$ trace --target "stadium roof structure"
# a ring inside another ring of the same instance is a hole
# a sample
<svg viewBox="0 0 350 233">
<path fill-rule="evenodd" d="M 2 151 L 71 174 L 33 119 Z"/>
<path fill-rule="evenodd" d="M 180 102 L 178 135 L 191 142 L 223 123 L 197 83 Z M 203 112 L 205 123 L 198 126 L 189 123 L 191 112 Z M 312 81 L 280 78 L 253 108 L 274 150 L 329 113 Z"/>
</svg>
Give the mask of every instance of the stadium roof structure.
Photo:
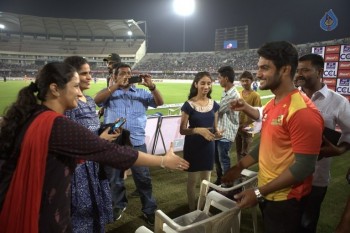
<svg viewBox="0 0 350 233">
<path fill-rule="evenodd" d="M 145 21 L 136 22 L 134 19 L 112 20 L 86 19 L 52 18 L 50 17 L 42 17 L 10 13 L 4 12 L 0 12 L 0 24 L 2 24 L 6 27 L 1 31 L 1 41 L 4 42 L 16 37 L 20 39 L 25 38 L 20 42 L 25 43 L 25 40 L 34 40 L 39 39 L 43 40 L 72 41 L 97 42 L 97 44 L 103 42 L 110 42 L 110 44 L 117 41 L 120 44 L 129 40 L 128 48 L 132 50 L 130 45 L 130 41 L 139 41 L 144 42 L 146 39 L 146 33 L 140 28 L 139 24 Z M 135 46 L 135 51 L 131 51 L 131 53 L 136 52 L 139 47 Z M 131 31 L 132 35 L 127 34 Z M 1 46 L 0 50 L 4 50 Z"/>
</svg>

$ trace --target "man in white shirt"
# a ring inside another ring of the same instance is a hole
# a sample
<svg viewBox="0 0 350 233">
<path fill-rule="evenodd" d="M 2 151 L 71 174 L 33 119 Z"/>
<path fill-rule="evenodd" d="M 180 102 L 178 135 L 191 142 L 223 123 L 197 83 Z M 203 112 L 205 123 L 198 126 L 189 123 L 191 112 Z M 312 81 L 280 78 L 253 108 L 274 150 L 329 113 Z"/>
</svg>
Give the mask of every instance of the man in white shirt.
<svg viewBox="0 0 350 233">
<path fill-rule="evenodd" d="M 306 202 L 305 210 L 304 210 L 302 218 L 302 233 L 315 233 L 317 229 L 317 224 L 320 213 L 321 204 L 326 194 L 328 185 L 330 180 L 330 176 L 331 156 L 338 156 L 350 149 L 350 103 L 346 98 L 328 88 L 326 84 L 322 83 L 321 80 L 323 74 L 324 60 L 320 55 L 314 54 L 308 54 L 299 58 L 298 66 L 295 78 L 295 82 L 299 87 L 313 102 L 319 110 L 324 119 L 325 127 L 334 130 L 338 125 L 342 133 L 337 145 L 334 145 L 324 138 L 323 142 L 313 176 L 312 190 Z"/>
</svg>

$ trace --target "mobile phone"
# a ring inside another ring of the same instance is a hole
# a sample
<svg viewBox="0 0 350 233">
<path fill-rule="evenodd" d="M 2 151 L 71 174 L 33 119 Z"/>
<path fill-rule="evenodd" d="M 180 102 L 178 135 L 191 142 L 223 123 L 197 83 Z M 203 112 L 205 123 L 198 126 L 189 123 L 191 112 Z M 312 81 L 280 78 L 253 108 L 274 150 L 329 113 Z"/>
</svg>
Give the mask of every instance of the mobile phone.
<svg viewBox="0 0 350 233">
<path fill-rule="evenodd" d="M 122 117 L 111 127 L 111 128 L 108 133 L 111 134 L 117 129 L 124 125 L 126 121 L 126 119 Z"/>
<path fill-rule="evenodd" d="M 130 83 L 138 83 L 142 82 L 142 77 L 139 75 L 134 75 L 130 77 L 128 81 Z"/>
</svg>

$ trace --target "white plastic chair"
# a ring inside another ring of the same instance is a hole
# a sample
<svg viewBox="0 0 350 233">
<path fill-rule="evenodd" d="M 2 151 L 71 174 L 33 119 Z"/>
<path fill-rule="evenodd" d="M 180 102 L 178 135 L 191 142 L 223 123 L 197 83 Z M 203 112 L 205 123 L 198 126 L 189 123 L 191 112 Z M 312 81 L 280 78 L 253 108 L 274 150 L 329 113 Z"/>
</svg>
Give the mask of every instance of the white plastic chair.
<svg viewBox="0 0 350 233">
<path fill-rule="evenodd" d="M 197 210 L 173 219 L 169 218 L 163 211 L 157 209 L 155 216 L 155 220 L 154 233 L 227 233 L 240 233 L 240 210 L 234 201 L 217 192 L 229 192 L 240 188 L 247 189 L 256 186 L 257 178 L 257 173 L 246 169 L 242 171 L 243 182 L 234 186 L 229 188 L 225 188 L 216 185 L 205 180 L 202 181 L 199 198 L 197 206 Z M 254 233 L 257 233 L 257 211 L 255 206 L 251 210 L 253 222 Z M 152 232 L 147 227 L 142 226 L 137 229 L 135 233 L 148 233 Z M 214 207 L 221 212 L 217 214 L 210 213 Z M 215 190 L 208 193 L 209 187 Z M 200 209 L 204 205 L 203 211 Z"/>
<path fill-rule="evenodd" d="M 240 212 L 239 208 L 236 207 L 236 203 L 215 191 L 213 191 L 206 195 L 205 206 L 203 210 L 198 209 L 189 213 L 173 219 L 169 218 L 165 213 L 160 210 L 156 210 L 154 232 L 157 233 L 190 233 L 239 233 L 239 220 L 238 216 Z M 153 232 L 141 225 L 136 231 L 138 233 L 146 233 Z M 216 212 L 219 211 L 217 214 L 210 212 L 214 210 L 214 206 L 216 208 Z"/>
<path fill-rule="evenodd" d="M 243 169 L 241 173 L 242 177 L 242 182 L 231 187 L 227 188 L 219 186 L 209 182 L 210 181 L 203 180 L 200 189 L 200 195 L 197 208 L 201 206 L 203 206 L 203 202 L 202 202 L 208 194 L 209 187 L 219 192 L 229 193 L 230 192 L 242 188 L 243 190 L 255 187 L 257 186 L 257 172 L 252 171 L 247 169 Z M 254 233 L 257 233 L 257 206 L 250 208 L 253 223 L 253 227 Z M 239 225 L 240 223 L 240 213 L 239 215 Z"/>
</svg>

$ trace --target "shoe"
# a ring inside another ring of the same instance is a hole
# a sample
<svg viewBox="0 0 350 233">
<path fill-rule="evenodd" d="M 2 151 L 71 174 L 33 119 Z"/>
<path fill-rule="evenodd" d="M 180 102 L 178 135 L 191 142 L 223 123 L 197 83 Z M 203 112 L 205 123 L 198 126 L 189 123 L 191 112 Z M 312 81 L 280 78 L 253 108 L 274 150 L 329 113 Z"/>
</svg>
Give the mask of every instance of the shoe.
<svg viewBox="0 0 350 233">
<path fill-rule="evenodd" d="M 135 190 L 131 193 L 130 194 L 129 196 L 133 198 L 140 197 L 140 195 L 137 189 Z"/>
<path fill-rule="evenodd" d="M 146 221 L 150 226 L 154 226 L 155 220 L 155 216 L 154 212 L 153 214 L 146 214 L 144 213 L 143 215 Z"/>
<path fill-rule="evenodd" d="M 113 209 L 113 213 L 114 221 L 116 221 L 120 219 L 122 217 L 122 213 L 126 210 L 126 207 L 122 208 L 117 208 Z"/>
</svg>

